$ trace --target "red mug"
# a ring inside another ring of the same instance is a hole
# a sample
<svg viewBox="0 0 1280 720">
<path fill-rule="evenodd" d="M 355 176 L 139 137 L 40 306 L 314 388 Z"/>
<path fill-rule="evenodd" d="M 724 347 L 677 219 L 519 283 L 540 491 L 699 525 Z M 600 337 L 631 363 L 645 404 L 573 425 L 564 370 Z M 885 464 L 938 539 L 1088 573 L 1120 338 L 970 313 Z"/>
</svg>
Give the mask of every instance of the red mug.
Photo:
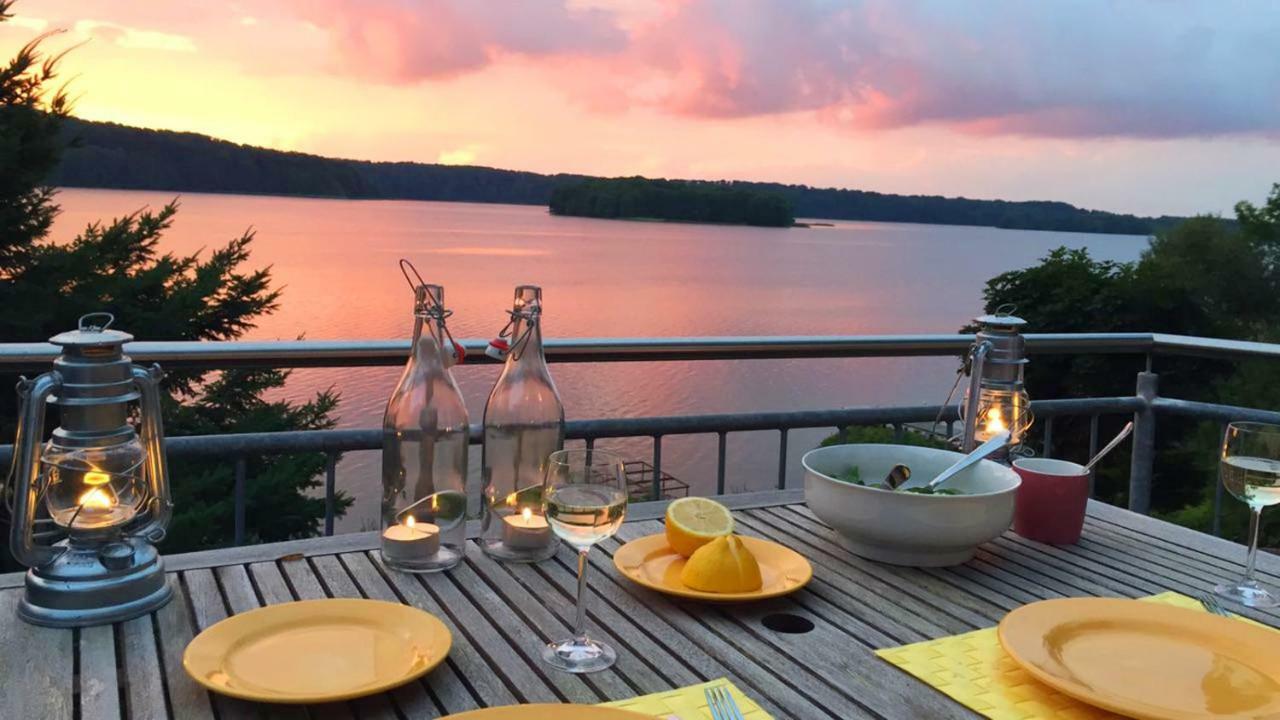
<svg viewBox="0 0 1280 720">
<path fill-rule="evenodd" d="M 1024 538 L 1044 543 L 1060 545 L 1076 543 L 1081 536 L 1089 494 L 1089 476 L 1082 465 L 1066 461 L 1042 458 L 1025 458 L 1013 462 L 1013 468 L 1023 480 L 1016 494 L 1013 530 Z"/>
</svg>

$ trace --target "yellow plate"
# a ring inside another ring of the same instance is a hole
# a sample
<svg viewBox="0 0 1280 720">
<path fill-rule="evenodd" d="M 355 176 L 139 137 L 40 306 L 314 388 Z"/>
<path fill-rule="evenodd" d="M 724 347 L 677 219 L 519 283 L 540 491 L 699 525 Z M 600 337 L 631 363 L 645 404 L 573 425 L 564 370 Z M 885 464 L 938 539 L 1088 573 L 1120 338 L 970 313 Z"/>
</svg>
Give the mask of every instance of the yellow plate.
<svg viewBox="0 0 1280 720">
<path fill-rule="evenodd" d="M 277 703 L 317 703 L 343 700 L 383 691 L 422 676 L 443 661 L 451 648 L 451 631 L 431 613 L 396 603 L 358 599 L 326 599 L 286 603 L 252 610 L 220 621 L 196 636 L 184 651 L 183 666 L 191 677 L 210 690 L 243 699 Z"/>
<path fill-rule="evenodd" d="M 593 706 L 554 704 L 535 704 L 533 705 L 516 705 L 476 710 L 447 716 L 448 720 L 652 720 L 652 716 L 644 715 L 617 709 Z"/>
<path fill-rule="evenodd" d="M 680 578 L 686 559 L 669 547 L 664 533 L 660 533 L 636 539 L 623 545 L 614 553 L 614 564 L 625 576 L 646 587 L 667 594 L 685 598 L 722 602 L 735 602 L 759 600 L 789 594 L 804 587 L 812 578 L 812 568 L 808 560 L 798 553 L 778 543 L 748 536 L 739 536 L 747 548 L 756 558 L 760 566 L 763 584 L 759 590 L 742 593 L 713 593 L 695 590 L 684 585 Z"/>
<path fill-rule="evenodd" d="M 1076 598 L 1041 601 L 1011 611 L 999 624 L 998 637 L 1006 652 L 1035 678 L 1064 693 L 1089 704 L 1136 718 L 1170 720 L 1217 718 L 1280 718 L 1280 640 L 1274 631 L 1245 622 L 1161 604 L 1118 599 Z"/>
</svg>

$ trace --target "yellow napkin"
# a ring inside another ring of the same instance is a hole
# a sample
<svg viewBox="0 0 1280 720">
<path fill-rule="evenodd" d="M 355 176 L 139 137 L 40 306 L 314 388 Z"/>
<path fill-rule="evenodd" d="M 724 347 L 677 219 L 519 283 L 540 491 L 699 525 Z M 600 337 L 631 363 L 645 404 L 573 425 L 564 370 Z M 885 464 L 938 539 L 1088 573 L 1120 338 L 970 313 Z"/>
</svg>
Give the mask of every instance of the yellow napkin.
<svg viewBox="0 0 1280 720">
<path fill-rule="evenodd" d="M 1122 716 L 1084 704 L 1041 684 L 1014 662 L 1000 646 L 996 628 L 992 627 L 959 635 L 876 651 L 877 655 L 971 709 L 993 720 L 1089 720 L 1118 718 Z M 1141 599 L 1196 610 L 1204 610 L 1198 601 L 1173 591 Z"/>
<path fill-rule="evenodd" d="M 607 707 L 613 707 L 656 717 L 665 717 L 672 714 L 677 714 L 684 720 L 712 720 L 705 696 L 705 690 L 711 687 L 722 686 L 729 690 L 746 720 L 773 720 L 771 716 L 761 708 L 727 679 L 721 678 L 710 682 L 604 704 Z"/>
</svg>

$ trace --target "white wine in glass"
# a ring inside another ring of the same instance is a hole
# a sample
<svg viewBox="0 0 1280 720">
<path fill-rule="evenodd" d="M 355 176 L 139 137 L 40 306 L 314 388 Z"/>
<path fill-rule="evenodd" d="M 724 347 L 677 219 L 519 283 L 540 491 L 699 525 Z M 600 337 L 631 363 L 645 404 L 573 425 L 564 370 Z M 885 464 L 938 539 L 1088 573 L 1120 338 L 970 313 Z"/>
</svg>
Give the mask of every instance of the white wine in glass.
<svg viewBox="0 0 1280 720">
<path fill-rule="evenodd" d="M 550 489 L 545 498 L 547 519 L 554 533 L 576 549 L 591 546 L 615 534 L 624 520 L 627 504 L 627 493 L 620 488 L 604 485 L 566 485 Z"/>
<path fill-rule="evenodd" d="M 544 513 L 553 533 L 576 550 L 578 555 L 578 590 L 576 620 L 572 637 L 547 644 L 542 653 L 544 660 L 558 669 L 575 673 L 597 672 L 612 666 L 616 660 L 616 652 L 609 646 L 588 637 L 585 627 L 586 573 L 590 547 L 617 533 L 625 518 L 628 497 L 623 462 L 614 454 L 594 449 L 553 451 L 546 462 L 543 490 Z"/>
<path fill-rule="evenodd" d="M 1244 578 L 1237 582 L 1221 584 L 1215 587 L 1215 593 L 1249 607 L 1276 607 L 1280 602 L 1276 594 L 1260 584 L 1254 578 L 1262 508 L 1280 503 L 1280 426 L 1260 423 L 1238 422 L 1229 424 L 1224 437 L 1220 466 L 1221 482 L 1229 493 L 1246 504 L 1250 508 L 1249 547 Z"/>
</svg>

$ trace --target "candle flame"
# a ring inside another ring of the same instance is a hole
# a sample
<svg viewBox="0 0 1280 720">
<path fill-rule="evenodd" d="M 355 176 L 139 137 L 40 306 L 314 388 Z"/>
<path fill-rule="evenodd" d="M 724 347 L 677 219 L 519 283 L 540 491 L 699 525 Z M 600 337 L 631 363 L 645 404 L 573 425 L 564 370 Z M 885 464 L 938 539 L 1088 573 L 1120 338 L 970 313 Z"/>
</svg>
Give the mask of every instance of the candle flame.
<svg viewBox="0 0 1280 720">
<path fill-rule="evenodd" d="M 109 474 L 104 472 L 94 470 L 86 472 L 83 479 L 84 483 L 88 485 L 92 485 L 96 486 L 105 484 L 109 482 L 110 478 Z"/>
<path fill-rule="evenodd" d="M 1007 431 L 1008 429 L 1004 420 L 1002 411 L 1000 407 L 996 406 L 988 410 L 984 431 L 990 435 L 994 435 L 998 433 Z"/>
<path fill-rule="evenodd" d="M 94 488 L 87 491 L 80 496 L 78 500 L 78 504 L 85 508 L 108 509 L 115 505 L 115 501 L 110 494 L 106 492 L 101 488 Z"/>
<path fill-rule="evenodd" d="M 522 510 L 522 516 L 525 521 L 529 521 L 532 516 L 532 512 L 530 508 L 527 507 Z"/>
<path fill-rule="evenodd" d="M 415 526 L 416 522 L 415 517 L 411 515 L 406 517 L 404 525 L 405 524 L 407 527 L 412 528 Z"/>
</svg>

